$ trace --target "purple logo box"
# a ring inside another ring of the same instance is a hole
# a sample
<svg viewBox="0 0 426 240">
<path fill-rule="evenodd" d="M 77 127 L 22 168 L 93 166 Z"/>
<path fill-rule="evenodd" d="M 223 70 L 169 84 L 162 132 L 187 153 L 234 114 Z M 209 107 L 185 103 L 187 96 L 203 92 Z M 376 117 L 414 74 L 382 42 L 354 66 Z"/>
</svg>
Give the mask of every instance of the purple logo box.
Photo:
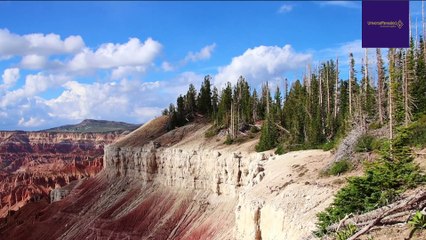
<svg viewBox="0 0 426 240">
<path fill-rule="evenodd" d="M 388 1 L 382 0 L 362 0 L 362 48 L 409 48 L 409 0 Z"/>
</svg>

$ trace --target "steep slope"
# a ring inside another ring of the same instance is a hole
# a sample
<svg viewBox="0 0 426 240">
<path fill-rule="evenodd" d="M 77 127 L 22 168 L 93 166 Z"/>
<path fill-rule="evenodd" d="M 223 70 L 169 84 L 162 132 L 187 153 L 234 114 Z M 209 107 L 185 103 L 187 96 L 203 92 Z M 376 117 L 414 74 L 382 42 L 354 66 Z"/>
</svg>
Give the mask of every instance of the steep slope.
<svg viewBox="0 0 426 240">
<path fill-rule="evenodd" d="M 280 156 L 274 156 L 271 152 L 257 153 L 253 152 L 257 139 L 242 144 L 229 146 L 221 144 L 224 139 L 216 138 L 209 140 L 204 139 L 204 132 L 211 126 L 199 123 L 190 124 L 172 131 L 165 133 L 166 116 L 152 121 L 125 137 L 105 148 L 104 170 L 94 178 L 79 181 L 69 196 L 60 201 L 48 205 L 44 201 L 30 203 L 7 219 L 0 228 L 2 236 L 20 239 L 68 239 L 230 239 L 310 239 L 315 225 L 315 214 L 325 208 L 331 201 L 333 193 L 341 186 L 335 180 L 339 177 L 327 178 L 317 178 L 319 171 L 332 157 L 330 153 L 317 150 L 294 152 Z"/>
</svg>

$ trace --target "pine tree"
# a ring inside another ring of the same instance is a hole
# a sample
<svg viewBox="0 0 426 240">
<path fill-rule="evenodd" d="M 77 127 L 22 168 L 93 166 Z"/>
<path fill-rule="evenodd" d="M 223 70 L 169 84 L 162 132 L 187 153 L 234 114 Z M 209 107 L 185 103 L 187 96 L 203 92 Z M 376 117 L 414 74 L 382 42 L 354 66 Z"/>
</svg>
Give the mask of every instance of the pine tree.
<svg viewBox="0 0 426 240">
<path fill-rule="evenodd" d="M 225 127 L 229 127 L 230 125 L 230 113 L 232 101 L 232 88 L 230 83 L 228 82 L 226 86 L 222 91 L 220 98 L 220 102 L 218 108 L 218 124 L 221 126 Z"/>
<path fill-rule="evenodd" d="M 280 122 L 281 122 L 282 106 L 282 98 L 281 93 L 278 85 L 274 94 L 273 111 L 273 113 L 274 119 Z"/>
<path fill-rule="evenodd" d="M 426 113 L 426 66 L 423 55 L 425 47 L 424 44 L 424 40 L 421 35 L 419 42 L 419 47 L 416 53 L 417 64 L 415 69 L 415 79 L 412 84 L 413 86 L 412 96 L 414 101 L 415 107 L 413 113 L 418 117 L 422 113 Z"/>
<path fill-rule="evenodd" d="M 412 94 L 413 90 L 412 88 L 412 84 L 415 80 L 415 54 L 414 56 L 415 48 L 414 40 L 411 36 L 410 41 L 410 47 L 407 51 L 404 67 L 405 68 L 404 77 L 404 87 L 403 85 L 404 91 L 404 117 L 405 115 L 404 121 L 404 125 L 407 126 L 411 122 L 412 118 L 412 111 L 413 103 Z"/>
<path fill-rule="evenodd" d="M 272 115 L 268 114 L 262 126 L 261 130 L 261 134 L 259 142 L 256 146 L 256 151 L 260 152 L 263 151 L 269 150 L 277 146 L 277 137 L 278 139 L 277 129 L 273 118 Z"/>
<path fill-rule="evenodd" d="M 211 83 L 210 85 L 211 78 L 208 74 L 206 77 L 205 75 L 204 81 L 201 86 L 199 95 L 198 100 L 198 109 L 199 113 L 209 116 L 212 114 L 212 102 Z"/>
<path fill-rule="evenodd" d="M 190 118 L 194 117 L 197 109 L 196 104 L 197 93 L 195 88 L 193 84 L 191 83 L 189 86 L 189 87 L 188 91 L 185 97 L 185 108 Z"/>
</svg>

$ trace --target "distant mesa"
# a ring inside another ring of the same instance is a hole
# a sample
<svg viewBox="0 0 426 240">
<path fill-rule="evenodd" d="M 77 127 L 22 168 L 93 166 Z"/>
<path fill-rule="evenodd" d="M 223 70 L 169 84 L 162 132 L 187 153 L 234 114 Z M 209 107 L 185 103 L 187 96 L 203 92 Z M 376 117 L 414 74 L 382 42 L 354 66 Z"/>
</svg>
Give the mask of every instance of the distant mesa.
<svg viewBox="0 0 426 240">
<path fill-rule="evenodd" d="M 88 133 L 98 133 L 119 132 L 130 132 L 136 129 L 142 125 L 138 124 L 133 124 L 122 122 L 111 121 L 103 120 L 85 119 L 80 123 L 72 125 L 66 125 L 39 131 L 42 132 L 65 132 Z"/>
</svg>

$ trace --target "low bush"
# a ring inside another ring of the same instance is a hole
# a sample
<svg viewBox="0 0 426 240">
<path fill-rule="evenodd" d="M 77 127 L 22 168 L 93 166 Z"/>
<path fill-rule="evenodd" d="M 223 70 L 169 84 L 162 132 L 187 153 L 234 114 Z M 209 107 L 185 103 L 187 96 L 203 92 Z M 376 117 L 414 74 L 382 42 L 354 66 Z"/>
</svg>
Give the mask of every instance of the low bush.
<svg viewBox="0 0 426 240">
<path fill-rule="evenodd" d="M 327 151 L 334 149 L 336 146 L 336 141 L 333 140 L 323 144 L 322 146 L 322 150 Z"/>
<path fill-rule="evenodd" d="M 379 139 L 374 138 L 371 144 L 371 146 L 372 150 L 378 152 L 382 151 L 382 150 L 386 145 L 387 140 L 383 138 L 379 138 Z"/>
<path fill-rule="evenodd" d="M 224 143 L 224 144 L 229 145 L 233 144 L 234 140 L 232 139 L 230 135 L 227 135 L 226 139 Z"/>
<path fill-rule="evenodd" d="M 221 129 L 215 126 L 213 126 L 209 128 L 205 133 L 205 137 L 207 138 L 211 138 L 217 135 L 220 130 Z"/>
<path fill-rule="evenodd" d="M 279 144 L 275 151 L 275 154 L 280 155 L 285 154 L 286 152 L 284 148 L 283 144 Z"/>
<path fill-rule="evenodd" d="M 357 142 L 356 146 L 355 147 L 355 151 L 358 152 L 369 152 L 373 150 L 373 145 L 374 137 L 366 134 L 366 135 L 361 136 Z"/>
<path fill-rule="evenodd" d="M 252 133 L 257 133 L 261 130 L 259 128 L 255 126 L 251 126 L 250 131 Z"/>
<path fill-rule="evenodd" d="M 336 240 L 346 240 L 350 237 L 355 234 L 357 230 L 358 230 L 356 226 L 352 224 L 350 224 L 342 230 L 336 232 Z"/>
<path fill-rule="evenodd" d="M 419 120 L 409 125 L 408 129 L 411 133 L 408 139 L 409 146 L 413 146 L 417 147 L 422 148 L 426 147 L 426 115 L 424 115 L 418 119 Z"/>
<path fill-rule="evenodd" d="M 425 229 L 426 227 L 426 215 L 423 214 L 419 211 L 417 211 L 410 221 L 408 223 L 415 229 Z"/>
<path fill-rule="evenodd" d="M 347 160 L 340 160 L 342 161 L 335 162 L 330 168 L 327 173 L 330 175 L 336 176 L 346 172 L 350 170 L 352 166 L 350 162 Z"/>
</svg>

